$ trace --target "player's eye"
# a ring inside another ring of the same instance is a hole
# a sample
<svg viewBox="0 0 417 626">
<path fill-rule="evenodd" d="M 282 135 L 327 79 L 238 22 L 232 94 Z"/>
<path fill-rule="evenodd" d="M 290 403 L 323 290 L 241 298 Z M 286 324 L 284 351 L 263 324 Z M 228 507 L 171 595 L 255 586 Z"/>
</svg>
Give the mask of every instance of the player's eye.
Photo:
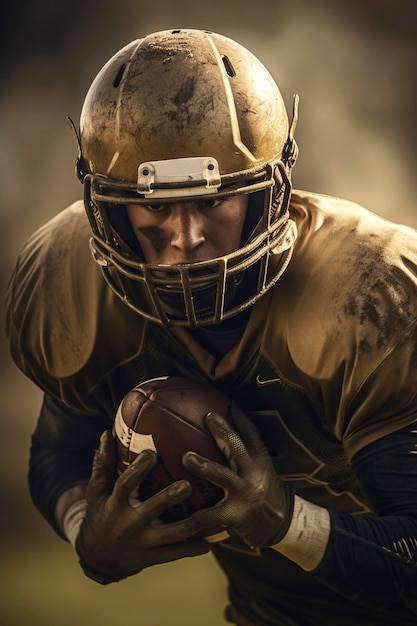
<svg viewBox="0 0 417 626">
<path fill-rule="evenodd" d="M 221 199 L 210 198 L 206 199 L 198 200 L 198 207 L 203 210 L 206 209 L 210 209 L 216 207 L 223 201 L 222 197 Z M 149 203 L 151 204 L 142 205 L 148 212 L 153 213 L 158 213 L 170 208 L 170 203 Z"/>
<path fill-rule="evenodd" d="M 154 203 L 150 204 L 144 205 L 147 211 L 154 213 L 160 212 L 161 211 L 165 208 L 167 208 L 167 205 L 161 204 Z"/>
<path fill-rule="evenodd" d="M 219 205 L 223 200 L 222 198 L 218 199 L 214 198 L 208 198 L 210 199 L 203 200 L 199 200 L 198 204 L 200 208 L 204 209 L 208 209 L 213 208 Z"/>
</svg>

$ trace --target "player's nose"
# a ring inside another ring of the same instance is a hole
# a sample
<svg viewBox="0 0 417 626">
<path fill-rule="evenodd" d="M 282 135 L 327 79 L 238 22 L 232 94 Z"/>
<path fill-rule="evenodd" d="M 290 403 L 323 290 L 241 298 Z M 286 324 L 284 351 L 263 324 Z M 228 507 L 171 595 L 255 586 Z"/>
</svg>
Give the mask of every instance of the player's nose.
<svg viewBox="0 0 417 626">
<path fill-rule="evenodd" d="M 171 236 L 171 245 L 181 251 L 187 253 L 191 252 L 205 243 L 204 226 L 204 218 L 193 203 L 177 204 L 172 205 L 170 214 Z"/>
</svg>

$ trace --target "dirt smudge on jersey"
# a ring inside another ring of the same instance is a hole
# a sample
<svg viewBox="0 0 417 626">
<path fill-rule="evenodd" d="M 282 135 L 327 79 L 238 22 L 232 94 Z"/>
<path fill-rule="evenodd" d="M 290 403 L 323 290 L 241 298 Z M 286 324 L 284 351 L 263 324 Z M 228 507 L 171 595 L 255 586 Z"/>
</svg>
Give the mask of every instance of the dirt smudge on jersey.
<svg viewBox="0 0 417 626">
<path fill-rule="evenodd" d="M 395 338 L 405 335 L 416 322 L 416 310 L 413 304 L 416 300 L 416 294 L 412 284 L 404 280 L 404 270 L 398 265 L 392 265 L 386 257 L 386 249 L 382 246 L 376 247 L 363 244 L 357 251 L 354 261 L 348 264 L 349 268 L 345 283 L 354 287 L 345 292 L 344 300 L 341 310 L 340 321 L 347 317 L 354 317 L 358 319 L 359 345 L 360 350 L 368 350 L 375 341 L 378 348 L 386 346 Z M 340 291 L 334 298 L 340 301 L 341 295 Z"/>
</svg>

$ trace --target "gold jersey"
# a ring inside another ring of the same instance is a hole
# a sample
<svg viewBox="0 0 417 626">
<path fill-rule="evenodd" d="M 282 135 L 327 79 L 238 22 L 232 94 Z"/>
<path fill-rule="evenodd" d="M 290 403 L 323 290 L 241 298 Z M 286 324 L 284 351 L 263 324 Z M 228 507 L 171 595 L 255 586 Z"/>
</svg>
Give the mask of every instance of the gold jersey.
<svg viewBox="0 0 417 626">
<path fill-rule="evenodd" d="M 8 332 L 15 363 L 41 388 L 74 409 L 112 418 L 125 392 L 143 380 L 162 375 L 181 375 L 210 381 L 234 398 L 260 427 L 280 475 L 304 498 L 343 512 L 364 513 L 370 508 L 350 468 L 350 459 L 362 447 L 413 422 L 417 418 L 416 377 L 417 353 L 417 234 L 413 229 L 390 223 L 345 200 L 297 191 L 292 194 L 291 213 L 299 232 L 290 266 L 278 282 L 254 307 L 241 339 L 220 359 L 199 345 L 188 330 L 182 328 L 168 329 L 145 320 L 118 299 L 107 286 L 89 251 L 90 227 L 81 201 L 64 210 L 31 237 L 20 256 L 8 292 Z"/>
</svg>

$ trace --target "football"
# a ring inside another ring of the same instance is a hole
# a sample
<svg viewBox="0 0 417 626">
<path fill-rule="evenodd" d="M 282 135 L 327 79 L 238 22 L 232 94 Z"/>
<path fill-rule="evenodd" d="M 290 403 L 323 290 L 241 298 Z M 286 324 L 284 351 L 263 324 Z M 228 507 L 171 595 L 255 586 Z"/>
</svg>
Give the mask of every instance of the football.
<svg viewBox="0 0 417 626">
<path fill-rule="evenodd" d="M 225 495 L 222 489 L 189 473 L 182 464 L 182 455 L 188 451 L 193 451 L 221 464 L 228 463 L 204 424 L 204 417 L 210 412 L 218 412 L 227 420 L 229 407 L 235 404 L 229 397 L 211 385 L 186 378 L 166 376 L 149 380 L 138 385 L 128 392 L 121 402 L 116 415 L 114 427 L 114 434 L 116 441 L 119 472 L 123 472 L 143 449 L 152 449 L 158 453 L 158 462 L 139 487 L 139 500 L 144 501 L 165 487 L 180 479 L 186 479 L 192 484 L 192 492 L 190 497 L 178 505 L 166 510 L 161 516 L 162 521 L 171 522 L 184 519 L 197 510 L 214 505 Z"/>
</svg>

